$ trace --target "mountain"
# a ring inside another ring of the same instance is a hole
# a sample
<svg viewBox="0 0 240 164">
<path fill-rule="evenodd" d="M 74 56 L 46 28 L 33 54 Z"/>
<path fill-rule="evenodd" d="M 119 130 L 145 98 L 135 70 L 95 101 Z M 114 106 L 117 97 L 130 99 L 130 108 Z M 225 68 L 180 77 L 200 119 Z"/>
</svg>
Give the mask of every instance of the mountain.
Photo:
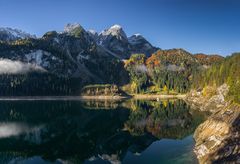
<svg viewBox="0 0 240 164">
<path fill-rule="evenodd" d="M 2 28 L 1 26 L 0 31 L 0 41 L 14 41 L 20 39 L 35 38 L 37 37 L 33 35 L 32 35 L 17 29 L 13 29 L 8 27 L 6 28 Z"/>
<path fill-rule="evenodd" d="M 60 81 L 58 85 L 60 91 L 69 86 L 64 86 L 74 81 L 74 84 L 69 84 L 78 87 L 78 90 L 73 88 L 67 89 L 67 92 L 75 90 L 79 92 L 79 88 L 87 84 L 102 83 L 112 83 L 119 84 L 127 82 L 127 72 L 124 70 L 122 62 L 96 43 L 84 28 L 78 24 L 67 24 L 62 32 L 51 31 L 44 34 L 42 38 L 29 38 L 8 42 L 0 42 L 0 58 L 12 62 L 10 66 L 13 67 L 20 67 L 17 62 L 21 62 L 24 68 L 31 68 L 30 70 L 23 73 L 14 74 L 13 71 L 2 74 L 1 73 L 2 79 L 6 78 L 5 74 L 11 74 L 12 77 L 8 76 L 9 79 L 19 75 L 34 72 L 41 69 L 45 71 L 37 71 L 41 74 L 36 83 L 40 83 L 42 78 L 46 78 L 50 76 L 52 80 L 47 84 L 43 85 L 48 85 L 55 89 L 56 81 Z M 36 79 L 35 75 L 31 76 L 27 76 L 28 80 L 22 82 L 27 83 Z M 34 66 L 35 65 L 39 67 L 38 69 L 31 69 L 34 67 L 26 67 L 29 63 Z M 16 78 L 26 78 L 21 76 Z"/>
<path fill-rule="evenodd" d="M 146 40 L 141 34 L 136 34 L 132 35 L 132 36 L 128 38 L 128 40 L 131 46 L 131 54 L 138 53 L 142 53 L 146 55 L 147 56 L 149 56 L 158 50 L 160 49 L 158 48 L 157 48 L 151 45 L 151 43 Z"/>
<path fill-rule="evenodd" d="M 117 25 L 115 25 L 111 27 L 110 28 L 105 30 L 100 33 L 98 38 L 97 41 L 98 44 L 109 50 L 113 53 L 116 54 L 117 57 L 122 58 L 120 59 L 127 58 L 129 55 L 129 51 L 130 47 L 127 36 L 123 30 L 121 26 Z"/>
<path fill-rule="evenodd" d="M 187 92 L 190 87 L 193 72 L 197 72 L 202 69 L 208 68 L 214 63 L 220 62 L 223 58 L 219 56 L 208 56 L 201 54 L 194 55 L 182 49 L 177 49 L 163 50 L 153 47 L 142 35 L 138 34 L 128 37 L 120 25 L 115 25 L 99 34 L 93 30 L 86 31 L 81 25 L 76 24 L 67 24 L 62 32 L 50 31 L 45 33 L 42 37 L 38 38 L 33 37 L 24 33 L 21 35 L 14 35 L 17 39 L 9 38 L 0 42 L 0 88 L 2 95 L 13 95 L 15 92 L 18 95 L 60 95 L 79 94 L 84 86 L 91 84 L 110 84 L 123 85 L 127 84 L 131 81 L 132 92 L 153 92 L 166 91 Z"/>
<path fill-rule="evenodd" d="M 91 29 L 87 31 L 90 36 L 91 38 L 92 36 L 92 40 L 93 38 L 96 43 L 98 38 L 98 33 L 94 30 Z"/>
<path fill-rule="evenodd" d="M 134 35 L 128 38 L 122 27 L 119 25 L 115 25 L 107 29 L 106 29 L 100 33 L 97 39 L 97 43 L 102 46 L 106 49 L 110 51 L 114 54 L 121 59 L 125 59 L 130 57 L 132 55 L 130 54 L 138 53 L 142 53 L 147 55 L 148 56 L 154 52 L 159 48 L 154 47 L 142 36 L 138 34 L 139 35 Z"/>
<path fill-rule="evenodd" d="M 92 78 L 101 80 L 99 76 L 103 75 L 99 72 L 105 68 L 99 69 L 97 74 L 94 73 L 95 70 L 91 67 L 99 67 L 101 63 L 107 62 L 113 60 L 118 60 L 107 52 L 101 47 L 96 44 L 95 42 L 84 29 L 83 27 L 78 24 L 69 24 L 65 26 L 65 27 L 63 32 L 58 33 L 55 31 L 51 31 L 44 34 L 42 38 L 36 39 L 27 39 L 20 41 L 16 41 L 9 44 L 7 43 L 2 43 L 0 57 L 15 60 L 19 60 L 28 63 L 28 62 L 36 64 L 44 68 L 49 72 L 62 76 L 77 77 L 84 77 L 84 80 L 88 80 Z M 7 46 L 7 48 L 3 46 Z"/>
</svg>

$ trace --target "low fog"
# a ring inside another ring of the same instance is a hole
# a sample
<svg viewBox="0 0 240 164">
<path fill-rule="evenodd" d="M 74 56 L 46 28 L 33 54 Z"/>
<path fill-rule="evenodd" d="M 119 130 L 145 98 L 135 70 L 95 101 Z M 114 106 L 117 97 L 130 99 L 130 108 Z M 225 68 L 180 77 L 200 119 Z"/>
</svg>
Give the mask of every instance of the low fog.
<svg viewBox="0 0 240 164">
<path fill-rule="evenodd" d="M 0 59 L 0 74 L 25 74 L 31 72 L 46 72 L 46 70 L 40 66 L 34 64 L 28 63 L 24 63 L 20 61 L 14 61 L 7 59 Z"/>
</svg>

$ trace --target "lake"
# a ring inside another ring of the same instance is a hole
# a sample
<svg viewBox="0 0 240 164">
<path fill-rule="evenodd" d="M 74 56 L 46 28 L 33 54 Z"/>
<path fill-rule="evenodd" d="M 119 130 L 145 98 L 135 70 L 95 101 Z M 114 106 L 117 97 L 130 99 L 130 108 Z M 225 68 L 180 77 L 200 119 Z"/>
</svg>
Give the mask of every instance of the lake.
<svg viewBox="0 0 240 164">
<path fill-rule="evenodd" d="M 84 163 L 88 164 L 117 163 L 172 163 L 177 164 L 184 163 L 198 163 L 193 152 L 194 142 L 192 135 L 197 126 L 207 118 L 205 114 L 191 109 L 183 100 L 142 101 L 138 100 L 112 101 L 79 101 L 75 100 L 27 101 L 22 100 L 20 101 L 0 101 L 0 163 L 7 163 L 34 164 L 57 163 Z"/>
</svg>

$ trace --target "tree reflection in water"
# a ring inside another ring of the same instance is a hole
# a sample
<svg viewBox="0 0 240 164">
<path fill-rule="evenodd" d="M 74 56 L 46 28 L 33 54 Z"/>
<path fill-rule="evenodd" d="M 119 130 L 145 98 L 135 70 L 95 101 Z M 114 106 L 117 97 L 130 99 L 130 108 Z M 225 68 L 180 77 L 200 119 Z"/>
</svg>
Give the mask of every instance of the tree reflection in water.
<svg viewBox="0 0 240 164">
<path fill-rule="evenodd" d="M 66 161 L 76 163 L 102 159 L 112 162 L 117 162 L 122 161 L 127 152 L 138 153 L 142 152 L 154 142 L 163 138 L 180 139 L 192 134 L 194 130 L 204 119 L 204 114 L 191 110 L 187 104 L 181 100 L 147 101 L 126 100 L 122 102 L 104 101 L 86 101 L 82 102 L 78 101 L 0 101 L 1 112 L 0 117 L 0 163 L 4 163 L 24 161 L 29 159 L 56 162 Z"/>
</svg>

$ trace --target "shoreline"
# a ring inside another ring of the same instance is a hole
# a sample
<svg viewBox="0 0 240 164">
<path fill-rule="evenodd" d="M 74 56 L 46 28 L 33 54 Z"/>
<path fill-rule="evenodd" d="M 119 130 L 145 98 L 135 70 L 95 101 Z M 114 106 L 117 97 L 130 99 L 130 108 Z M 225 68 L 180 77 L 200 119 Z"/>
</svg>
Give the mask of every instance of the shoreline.
<svg viewBox="0 0 240 164">
<path fill-rule="evenodd" d="M 155 99 L 171 99 L 175 98 L 180 99 L 184 99 L 186 96 L 186 94 L 170 95 L 153 95 L 145 94 L 147 95 L 141 94 L 135 94 L 137 95 L 132 95 L 132 98 L 135 99 L 141 100 L 142 99 L 150 100 Z"/>
<path fill-rule="evenodd" d="M 153 95 L 135 94 L 137 95 L 123 96 L 118 96 L 120 95 L 114 96 L 11 96 L 13 97 L 8 96 L 4 97 L 0 97 L 0 101 L 35 101 L 40 100 L 44 101 L 44 100 L 48 101 L 52 101 L 63 100 L 63 101 L 70 100 L 77 100 L 81 101 L 92 100 L 112 100 L 114 101 L 127 99 L 146 100 L 150 100 L 167 99 L 171 99 L 175 98 L 179 99 L 183 99 L 187 96 L 185 94 L 179 95 Z"/>
</svg>

